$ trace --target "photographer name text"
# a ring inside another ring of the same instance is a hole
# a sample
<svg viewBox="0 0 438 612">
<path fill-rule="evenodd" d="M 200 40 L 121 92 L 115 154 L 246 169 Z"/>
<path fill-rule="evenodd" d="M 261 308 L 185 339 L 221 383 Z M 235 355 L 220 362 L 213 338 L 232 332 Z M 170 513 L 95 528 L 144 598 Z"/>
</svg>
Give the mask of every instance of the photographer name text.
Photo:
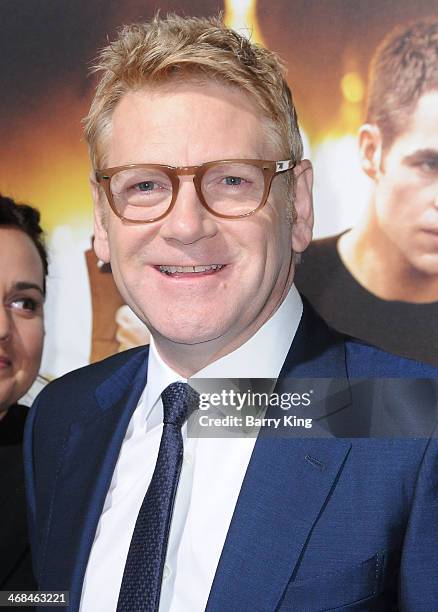
<svg viewBox="0 0 438 612">
<path fill-rule="evenodd" d="M 308 429 L 312 427 L 312 419 L 298 417 L 294 415 L 284 415 L 281 417 L 272 418 L 264 417 L 258 417 L 250 415 L 238 416 L 232 415 L 228 415 L 220 417 L 217 416 L 213 417 L 203 413 L 198 420 L 201 427 L 216 427 L 233 428 L 246 427 L 244 428 L 267 427 L 277 429 L 281 427 L 302 427 Z"/>
</svg>

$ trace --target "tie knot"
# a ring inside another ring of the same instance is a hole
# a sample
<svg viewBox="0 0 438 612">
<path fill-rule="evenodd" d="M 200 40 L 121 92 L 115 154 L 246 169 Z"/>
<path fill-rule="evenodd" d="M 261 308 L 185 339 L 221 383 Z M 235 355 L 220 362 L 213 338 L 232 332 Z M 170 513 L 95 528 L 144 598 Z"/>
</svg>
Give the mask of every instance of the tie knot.
<svg viewBox="0 0 438 612">
<path fill-rule="evenodd" d="M 169 424 L 173 424 L 180 428 L 189 416 L 191 412 L 198 408 L 199 398 L 199 394 L 186 383 L 176 382 L 169 385 L 161 394 L 164 415 L 163 422 Z"/>
</svg>

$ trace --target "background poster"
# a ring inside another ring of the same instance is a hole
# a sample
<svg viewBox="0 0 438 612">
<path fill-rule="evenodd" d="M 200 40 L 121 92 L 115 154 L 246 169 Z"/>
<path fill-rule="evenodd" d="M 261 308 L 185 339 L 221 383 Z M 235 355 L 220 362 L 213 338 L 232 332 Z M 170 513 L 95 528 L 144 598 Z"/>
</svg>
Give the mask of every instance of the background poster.
<svg viewBox="0 0 438 612">
<path fill-rule="evenodd" d="M 51 378 L 90 362 L 93 317 L 91 293 L 95 282 L 109 283 L 109 275 L 98 268 L 92 254 L 84 255 L 91 245 L 92 227 L 92 209 L 88 183 L 90 169 L 86 147 L 82 137 L 81 120 L 88 110 L 94 81 L 87 73 L 99 47 L 105 44 L 122 24 L 150 18 L 156 11 L 193 15 L 211 15 L 223 10 L 227 24 L 237 28 L 249 27 L 253 38 L 279 53 L 288 66 L 288 80 L 292 88 L 304 137 L 306 153 L 315 166 L 315 237 L 330 235 L 349 227 L 361 216 L 371 186 L 359 166 L 356 138 L 357 130 L 363 119 L 368 64 L 376 45 L 396 25 L 437 13 L 435 0 L 299 0 L 229 0 L 223 3 L 211 0 L 162 1 L 126 0 L 122 3 L 103 0 L 14 0 L 0 4 L 0 70 L 2 89 L 0 168 L 0 191 L 20 201 L 28 202 L 40 209 L 47 236 L 51 261 L 46 312 L 46 343 L 41 373 Z M 123 303 L 104 293 L 96 293 L 94 319 L 111 350 L 117 350 L 115 312 Z M 126 313 L 122 310 L 117 313 L 121 327 Z"/>
</svg>

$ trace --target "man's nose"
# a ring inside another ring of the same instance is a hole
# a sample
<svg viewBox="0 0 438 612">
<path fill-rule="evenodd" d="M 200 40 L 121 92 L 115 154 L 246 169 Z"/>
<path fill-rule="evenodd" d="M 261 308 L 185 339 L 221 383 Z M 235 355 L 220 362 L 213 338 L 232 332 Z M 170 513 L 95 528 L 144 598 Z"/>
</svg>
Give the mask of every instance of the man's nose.
<svg viewBox="0 0 438 612">
<path fill-rule="evenodd" d="M 217 222 L 214 216 L 209 213 L 204 207 L 198 197 L 192 177 L 185 177 L 181 180 L 178 194 L 172 210 L 163 220 L 161 228 L 161 234 L 165 239 L 172 240 L 172 239 L 184 244 L 192 244 L 204 238 L 208 238 L 214 236 L 217 231 Z"/>
<path fill-rule="evenodd" d="M 10 339 L 12 326 L 11 325 L 10 314 L 4 305 L 0 305 L 0 343 L 5 343 Z"/>
</svg>

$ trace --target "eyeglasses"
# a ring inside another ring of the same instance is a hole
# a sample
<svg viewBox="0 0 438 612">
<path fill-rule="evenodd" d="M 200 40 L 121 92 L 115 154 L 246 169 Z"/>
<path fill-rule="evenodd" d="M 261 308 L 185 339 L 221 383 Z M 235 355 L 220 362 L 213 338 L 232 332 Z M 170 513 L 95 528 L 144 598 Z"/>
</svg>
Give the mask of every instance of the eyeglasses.
<svg viewBox="0 0 438 612">
<path fill-rule="evenodd" d="M 240 160 L 210 161 L 197 166 L 177 167 L 158 164 L 135 164 L 104 169 L 95 171 L 96 180 L 103 188 L 111 208 L 116 215 L 123 220 L 135 223 L 149 223 L 160 220 L 171 211 L 176 201 L 180 185 L 180 176 L 193 175 L 193 181 L 200 202 L 210 213 L 218 217 L 229 219 L 244 217 L 254 214 L 266 204 L 274 175 L 294 169 L 295 163 L 291 160 L 280 161 Z"/>
</svg>

